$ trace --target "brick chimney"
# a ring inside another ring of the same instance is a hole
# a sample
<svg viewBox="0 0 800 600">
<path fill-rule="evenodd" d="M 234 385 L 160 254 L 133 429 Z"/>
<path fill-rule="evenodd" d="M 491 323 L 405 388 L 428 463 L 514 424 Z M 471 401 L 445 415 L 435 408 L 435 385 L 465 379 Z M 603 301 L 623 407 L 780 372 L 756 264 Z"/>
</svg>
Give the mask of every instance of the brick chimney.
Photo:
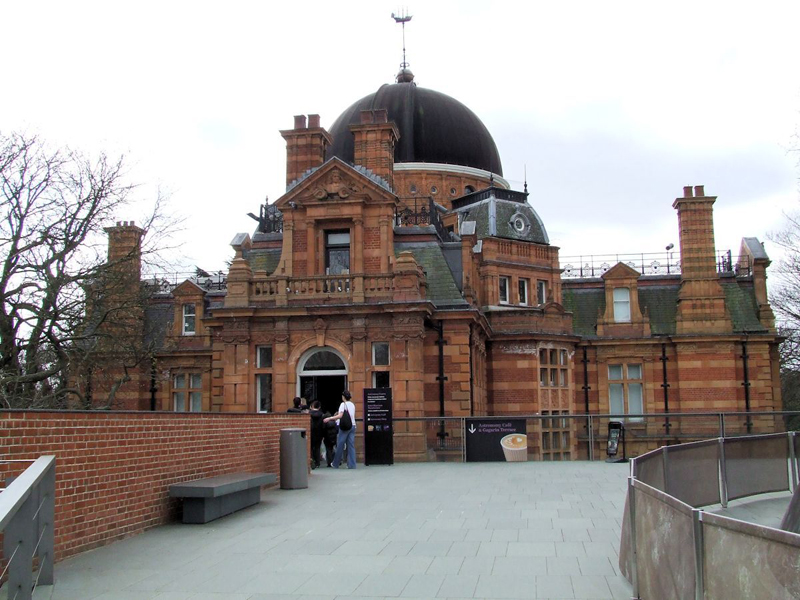
<svg viewBox="0 0 800 600">
<path fill-rule="evenodd" d="M 393 189 L 394 148 L 399 136 L 399 132 L 394 122 L 388 122 L 388 114 L 386 109 L 376 109 L 374 110 L 362 110 L 360 114 L 360 124 L 351 125 L 350 129 L 354 135 L 354 163 L 369 169 L 374 173 L 387 181 Z"/>
<path fill-rule="evenodd" d="M 287 144 L 287 186 L 299 177 L 309 169 L 322 165 L 325 159 L 325 153 L 327 146 L 333 142 L 329 133 L 320 126 L 320 115 L 310 114 L 307 120 L 305 115 L 298 115 L 294 117 L 294 128 L 290 130 L 284 130 L 280 132 Z"/>
<path fill-rule="evenodd" d="M 704 186 L 685 186 L 683 197 L 676 198 L 673 206 L 678 212 L 681 260 L 681 283 L 678 300 L 677 327 L 677 334 L 706 333 L 728 333 L 732 331 L 732 324 L 725 306 L 725 295 L 720 283 L 717 271 L 716 251 L 714 238 L 713 207 L 716 197 L 705 195 Z"/>
<path fill-rule="evenodd" d="M 141 275 L 141 241 L 145 231 L 132 221 L 120 221 L 115 226 L 104 228 L 109 237 L 108 246 L 108 264 L 114 269 L 126 274 L 138 285 Z"/>
</svg>

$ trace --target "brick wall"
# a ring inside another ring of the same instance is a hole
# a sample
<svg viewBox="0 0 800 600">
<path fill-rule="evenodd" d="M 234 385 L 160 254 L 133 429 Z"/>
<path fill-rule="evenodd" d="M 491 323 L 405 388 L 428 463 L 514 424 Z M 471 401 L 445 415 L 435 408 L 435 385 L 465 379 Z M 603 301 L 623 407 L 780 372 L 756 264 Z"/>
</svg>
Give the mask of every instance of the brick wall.
<svg viewBox="0 0 800 600">
<path fill-rule="evenodd" d="M 41 455 L 56 455 L 56 561 L 177 519 L 180 501 L 168 498 L 168 486 L 173 483 L 234 472 L 269 472 L 279 475 L 279 430 L 288 427 L 309 427 L 308 415 L 274 414 L 233 415 L 172 413 L 5 411 L 0 413 L 0 457 L 7 459 L 34 459 Z"/>
</svg>

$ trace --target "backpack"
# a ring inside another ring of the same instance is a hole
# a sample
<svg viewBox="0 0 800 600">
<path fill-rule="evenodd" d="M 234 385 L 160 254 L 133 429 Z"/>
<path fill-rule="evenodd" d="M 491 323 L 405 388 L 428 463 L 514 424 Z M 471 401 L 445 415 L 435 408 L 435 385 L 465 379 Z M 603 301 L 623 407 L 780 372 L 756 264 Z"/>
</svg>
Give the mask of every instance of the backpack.
<svg viewBox="0 0 800 600">
<path fill-rule="evenodd" d="M 348 431 L 352 429 L 353 424 L 351 416 L 349 410 L 347 402 L 344 402 L 344 409 L 342 417 L 340 419 L 339 426 L 340 430 L 344 431 Z"/>
</svg>

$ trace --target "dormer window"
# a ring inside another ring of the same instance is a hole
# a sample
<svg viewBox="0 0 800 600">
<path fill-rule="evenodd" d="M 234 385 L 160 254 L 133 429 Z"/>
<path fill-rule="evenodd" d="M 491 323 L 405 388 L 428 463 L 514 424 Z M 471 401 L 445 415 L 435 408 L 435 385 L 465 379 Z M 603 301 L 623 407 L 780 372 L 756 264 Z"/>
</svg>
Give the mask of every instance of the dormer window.
<svg viewBox="0 0 800 600">
<path fill-rule="evenodd" d="M 184 304 L 183 307 L 182 332 L 183 335 L 195 335 L 196 331 L 196 323 L 195 304 Z"/>
<path fill-rule="evenodd" d="M 620 323 L 627 323 L 631 321 L 630 298 L 630 292 L 629 288 L 615 288 L 613 291 L 613 307 L 614 321 Z"/>
</svg>

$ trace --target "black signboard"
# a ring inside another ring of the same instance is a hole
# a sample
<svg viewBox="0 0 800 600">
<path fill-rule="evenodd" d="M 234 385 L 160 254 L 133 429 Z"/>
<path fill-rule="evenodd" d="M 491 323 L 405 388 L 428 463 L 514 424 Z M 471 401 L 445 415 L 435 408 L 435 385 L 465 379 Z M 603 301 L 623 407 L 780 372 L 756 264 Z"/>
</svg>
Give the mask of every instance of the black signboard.
<svg viewBox="0 0 800 600">
<path fill-rule="evenodd" d="M 527 444 L 526 419 L 515 419 L 483 417 L 485 418 L 466 418 L 466 462 L 500 461 L 505 462 L 520 462 L 527 461 Z"/>
<path fill-rule="evenodd" d="M 392 397 L 391 388 L 365 388 L 364 393 L 364 415 L 365 465 L 393 464 L 393 435 L 392 412 Z"/>
</svg>

